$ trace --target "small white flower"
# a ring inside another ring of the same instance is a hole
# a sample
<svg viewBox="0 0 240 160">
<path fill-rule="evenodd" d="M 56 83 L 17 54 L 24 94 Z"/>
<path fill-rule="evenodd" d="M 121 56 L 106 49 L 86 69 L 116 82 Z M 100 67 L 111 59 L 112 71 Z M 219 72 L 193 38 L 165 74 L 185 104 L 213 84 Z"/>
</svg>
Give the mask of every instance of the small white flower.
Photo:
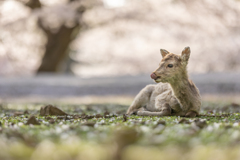
<svg viewBox="0 0 240 160">
<path fill-rule="evenodd" d="M 19 121 L 18 126 L 21 126 L 25 123 L 20 122 Z"/>
<path fill-rule="evenodd" d="M 174 119 L 174 122 L 177 123 L 178 123 L 178 119 Z"/>
<path fill-rule="evenodd" d="M 100 122 L 97 123 L 101 124 L 106 123 L 104 122 L 106 121 L 102 119 Z"/>
<path fill-rule="evenodd" d="M 150 124 L 151 122 L 152 121 L 149 120 L 145 121 L 145 124 Z"/>
<path fill-rule="evenodd" d="M 49 122 L 48 121 L 44 121 L 43 119 L 42 123 L 45 124 L 49 124 Z"/>
<path fill-rule="evenodd" d="M 189 121 L 191 124 L 194 120 L 195 119 L 189 119 Z"/>
</svg>

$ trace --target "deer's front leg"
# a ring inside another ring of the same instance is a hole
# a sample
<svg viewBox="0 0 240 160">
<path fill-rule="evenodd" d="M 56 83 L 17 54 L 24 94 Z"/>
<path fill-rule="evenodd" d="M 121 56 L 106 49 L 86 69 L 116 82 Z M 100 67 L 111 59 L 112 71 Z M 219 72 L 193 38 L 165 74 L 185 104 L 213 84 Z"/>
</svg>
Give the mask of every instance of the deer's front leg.
<svg viewBox="0 0 240 160">
<path fill-rule="evenodd" d="M 128 109 L 126 114 L 132 114 L 138 111 L 138 109 L 146 105 L 147 103 L 150 99 L 152 93 L 155 88 L 155 85 L 148 85 L 140 91 L 134 99 L 134 100 Z"/>
<path fill-rule="evenodd" d="M 171 109 L 169 104 L 167 103 L 165 103 L 159 111 L 159 112 L 142 111 L 137 111 L 136 114 L 140 116 L 170 116 L 171 114 Z"/>
</svg>

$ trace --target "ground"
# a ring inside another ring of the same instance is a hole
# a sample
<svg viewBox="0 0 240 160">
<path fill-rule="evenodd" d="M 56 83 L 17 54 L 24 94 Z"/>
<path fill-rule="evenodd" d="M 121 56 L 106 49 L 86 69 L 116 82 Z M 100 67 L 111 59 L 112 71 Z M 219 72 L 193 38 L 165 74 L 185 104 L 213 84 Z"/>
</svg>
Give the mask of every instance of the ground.
<svg viewBox="0 0 240 160">
<path fill-rule="evenodd" d="M 239 159 L 240 124 L 240 105 L 228 103 L 208 102 L 203 102 L 202 116 L 195 118 L 188 118 L 172 116 L 164 117 L 154 117 L 128 116 L 124 115 L 129 105 L 111 104 L 86 104 L 78 105 L 54 104 L 59 108 L 70 115 L 64 116 L 39 116 L 40 107 L 45 104 L 2 104 L 0 107 L 0 159 L 59 159 L 63 160 L 74 159 L 124 159 L 128 160 L 137 159 L 161 159 L 187 159 L 191 160 L 196 159 Z M 27 122 L 31 115 L 35 116 L 40 125 L 27 125 Z"/>
</svg>

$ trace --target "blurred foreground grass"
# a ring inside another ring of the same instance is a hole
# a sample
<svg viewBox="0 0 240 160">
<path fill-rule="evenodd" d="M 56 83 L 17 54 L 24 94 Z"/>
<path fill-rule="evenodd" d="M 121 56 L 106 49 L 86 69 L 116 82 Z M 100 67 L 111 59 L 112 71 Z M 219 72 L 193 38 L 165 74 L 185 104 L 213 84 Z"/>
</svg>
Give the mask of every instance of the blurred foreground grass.
<svg viewBox="0 0 240 160">
<path fill-rule="evenodd" d="M 1 104 L 0 109 L 0 159 L 30 159 L 34 160 L 51 159 L 63 160 L 76 159 L 96 160 L 97 159 L 122 159 L 129 160 L 136 159 L 141 160 L 152 159 L 182 159 L 186 160 L 215 159 L 221 160 L 230 159 L 240 159 L 239 145 L 240 139 L 240 105 L 236 104 L 212 103 L 204 102 L 201 114 L 208 115 L 195 118 L 171 117 L 149 117 L 131 116 L 127 117 L 123 115 L 128 107 L 127 105 L 111 104 L 56 105 L 61 109 L 69 114 L 68 116 L 39 116 L 39 110 L 42 104 Z M 25 125 L 30 115 L 35 115 L 41 125 Z"/>
</svg>

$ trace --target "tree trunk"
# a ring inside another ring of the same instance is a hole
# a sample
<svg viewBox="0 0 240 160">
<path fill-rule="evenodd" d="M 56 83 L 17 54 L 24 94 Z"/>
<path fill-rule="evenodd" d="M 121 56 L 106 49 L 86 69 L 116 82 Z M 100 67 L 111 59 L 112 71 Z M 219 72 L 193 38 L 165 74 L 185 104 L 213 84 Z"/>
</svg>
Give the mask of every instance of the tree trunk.
<svg viewBox="0 0 240 160">
<path fill-rule="evenodd" d="M 38 73 L 41 72 L 57 72 L 61 63 L 69 53 L 69 45 L 74 38 L 78 33 L 80 27 L 79 24 L 78 24 L 71 28 L 68 28 L 62 25 L 57 33 L 53 33 L 44 29 L 42 25 L 39 26 L 44 30 L 47 35 L 47 40 L 46 49 L 44 55 L 42 59 L 42 62 L 40 66 L 37 71 Z"/>
<path fill-rule="evenodd" d="M 85 6 L 80 5 L 76 8 L 75 9 L 76 14 L 77 13 L 78 17 L 75 22 L 76 24 L 72 27 L 65 27 L 64 22 L 60 28 L 59 28 L 57 32 L 52 32 L 51 29 L 43 25 L 44 20 L 40 18 L 42 17 L 38 17 L 38 25 L 45 33 L 47 37 L 47 42 L 45 46 L 45 50 L 40 67 L 38 68 L 37 73 L 42 72 L 56 72 L 58 71 L 61 64 L 69 53 L 69 46 L 70 44 L 75 38 L 78 34 L 81 26 L 81 23 L 79 23 L 79 19 L 82 15 L 85 10 Z M 38 0 L 29 0 L 29 2 L 25 4 L 27 6 L 33 10 L 33 11 L 37 9 L 42 9 L 43 7 L 40 1 Z M 69 0 L 68 3 L 74 3 L 75 0 Z M 78 5 L 77 2 L 76 5 Z"/>
</svg>

